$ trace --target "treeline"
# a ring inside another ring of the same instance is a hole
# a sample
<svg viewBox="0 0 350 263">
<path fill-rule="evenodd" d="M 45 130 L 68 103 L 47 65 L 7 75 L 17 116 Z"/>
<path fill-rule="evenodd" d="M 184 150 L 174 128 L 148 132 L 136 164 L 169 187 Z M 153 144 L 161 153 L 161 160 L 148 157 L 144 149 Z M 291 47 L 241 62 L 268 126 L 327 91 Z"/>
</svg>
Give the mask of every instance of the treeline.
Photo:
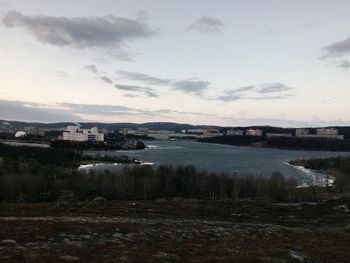
<svg viewBox="0 0 350 263">
<path fill-rule="evenodd" d="M 161 166 L 155 169 L 149 166 L 140 166 L 127 171 L 116 173 L 106 171 L 87 174 L 81 173 L 77 174 L 72 182 L 72 189 L 79 198 L 84 200 L 94 198 L 92 197 L 101 196 L 109 200 L 151 200 L 163 198 L 169 199 L 177 197 L 187 199 L 238 199 L 242 198 L 261 199 L 267 199 L 279 201 L 290 201 L 298 199 L 298 195 L 297 182 L 293 179 L 285 179 L 279 172 L 273 173 L 270 178 L 247 176 L 229 175 L 225 174 L 209 173 L 205 171 L 197 171 L 194 166 L 179 167 L 175 168 L 171 166 Z"/>
<path fill-rule="evenodd" d="M 273 137 L 269 138 L 253 136 L 233 136 L 227 135 L 225 136 L 220 136 L 208 138 L 201 138 L 197 141 L 201 142 L 223 144 L 241 146 L 255 146 L 272 148 L 285 149 L 301 150 L 326 151 L 350 151 L 350 140 L 341 140 L 321 138 L 308 138 L 286 137 Z"/>
<path fill-rule="evenodd" d="M 14 168 L 10 158 L 3 158 L 0 162 L 0 201 L 15 202 L 31 202 L 54 201 L 59 200 L 62 193 L 70 191 L 80 200 L 90 200 L 96 197 L 103 197 L 109 200 L 151 200 L 163 198 L 173 198 L 178 197 L 188 199 L 239 199 L 243 198 L 282 201 L 300 201 L 319 200 L 323 195 L 324 189 L 318 188 L 300 189 L 296 188 L 297 182 L 293 179 L 285 178 L 278 172 L 274 173 L 268 178 L 262 177 L 244 176 L 210 173 L 203 171 L 198 171 L 192 166 L 181 167 L 163 166 L 154 169 L 150 166 L 137 166 L 117 172 L 93 172 L 87 173 L 52 165 L 43 165 L 33 160 L 23 162 Z"/>
<path fill-rule="evenodd" d="M 21 161 L 25 161 L 32 160 L 42 165 L 54 165 L 59 166 L 70 167 L 74 166 L 81 156 L 77 153 L 69 149 L 58 149 L 38 147 L 18 146 L 11 146 L 0 142 L 0 157 L 8 160 L 9 163 L 11 160 L 19 165 L 21 164 Z"/>
<path fill-rule="evenodd" d="M 302 166 L 309 169 L 327 172 L 335 176 L 336 177 L 335 184 L 336 188 L 340 191 L 350 191 L 350 157 L 332 157 L 330 158 L 319 158 L 295 160 L 290 162 L 290 164 Z"/>
<path fill-rule="evenodd" d="M 350 140 L 341 140 L 321 138 L 308 138 L 286 137 L 273 137 L 266 140 L 266 146 L 271 147 L 283 149 L 309 150 L 320 151 L 318 150 L 333 151 L 350 151 Z"/>
<path fill-rule="evenodd" d="M 85 150 L 103 150 L 107 151 L 112 150 L 135 150 L 144 149 L 145 147 L 144 143 L 141 141 L 137 141 L 132 143 L 127 141 L 122 143 L 114 143 L 92 142 L 88 142 L 90 141 L 84 142 L 69 141 L 59 140 L 52 140 L 49 145 L 53 148 L 71 149 L 77 151 L 77 152 L 81 152 Z"/>
</svg>

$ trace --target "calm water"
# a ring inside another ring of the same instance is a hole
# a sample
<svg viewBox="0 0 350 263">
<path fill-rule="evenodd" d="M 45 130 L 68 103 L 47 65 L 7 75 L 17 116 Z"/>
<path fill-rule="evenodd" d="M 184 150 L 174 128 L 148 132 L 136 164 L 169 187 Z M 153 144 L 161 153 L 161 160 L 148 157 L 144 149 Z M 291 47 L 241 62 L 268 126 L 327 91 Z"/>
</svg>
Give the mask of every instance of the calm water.
<svg viewBox="0 0 350 263">
<path fill-rule="evenodd" d="M 350 155 L 350 153 L 338 152 L 295 151 L 289 150 L 282 150 L 261 148 L 243 147 L 202 143 L 187 141 L 145 141 L 147 149 L 139 151 L 111 151 L 99 152 L 100 154 L 115 155 L 113 156 L 125 155 L 144 162 L 154 163 L 155 166 L 163 164 L 171 164 L 175 166 L 182 165 L 194 165 L 200 170 L 231 173 L 235 173 L 251 175 L 268 176 L 274 171 L 281 171 L 284 175 L 294 177 L 301 181 L 305 180 L 306 172 L 285 163 L 291 160 L 300 158 L 323 157 Z M 113 169 L 113 165 L 101 165 L 97 169 Z M 89 153 L 98 153 L 92 151 Z"/>
</svg>

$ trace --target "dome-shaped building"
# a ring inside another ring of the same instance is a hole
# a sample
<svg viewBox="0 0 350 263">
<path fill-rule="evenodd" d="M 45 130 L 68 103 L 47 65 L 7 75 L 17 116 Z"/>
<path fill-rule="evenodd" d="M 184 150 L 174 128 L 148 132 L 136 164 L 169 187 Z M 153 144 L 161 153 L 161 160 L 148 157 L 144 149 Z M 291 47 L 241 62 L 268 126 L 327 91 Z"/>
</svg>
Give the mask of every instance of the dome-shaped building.
<svg viewBox="0 0 350 263">
<path fill-rule="evenodd" d="M 25 137 L 26 135 L 27 134 L 23 131 L 18 131 L 15 135 L 16 138 Z"/>
</svg>

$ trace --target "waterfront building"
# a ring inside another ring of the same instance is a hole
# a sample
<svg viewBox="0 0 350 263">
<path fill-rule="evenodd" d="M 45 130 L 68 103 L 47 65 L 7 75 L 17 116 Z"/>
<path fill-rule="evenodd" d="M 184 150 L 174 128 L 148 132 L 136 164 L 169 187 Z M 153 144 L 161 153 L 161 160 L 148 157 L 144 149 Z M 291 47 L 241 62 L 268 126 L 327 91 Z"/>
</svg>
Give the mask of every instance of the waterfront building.
<svg viewBox="0 0 350 263">
<path fill-rule="evenodd" d="M 246 135 L 249 136 L 261 136 L 263 135 L 263 131 L 260 129 L 250 129 L 246 130 Z"/>
<path fill-rule="evenodd" d="M 90 129 L 82 129 L 81 130 L 79 126 L 68 126 L 66 130 L 66 131 L 63 132 L 62 137 L 63 140 L 72 141 L 77 141 L 82 142 L 87 141 L 96 142 L 104 141 L 104 134 L 99 132 L 99 131 L 97 127 L 93 127 Z"/>
</svg>

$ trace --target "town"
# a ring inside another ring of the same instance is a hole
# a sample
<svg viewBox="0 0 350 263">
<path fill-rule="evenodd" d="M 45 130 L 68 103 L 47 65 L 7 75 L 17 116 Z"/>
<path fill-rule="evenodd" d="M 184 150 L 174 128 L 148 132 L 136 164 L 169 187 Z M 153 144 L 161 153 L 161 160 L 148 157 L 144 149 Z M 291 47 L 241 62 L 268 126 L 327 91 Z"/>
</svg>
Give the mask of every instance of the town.
<svg viewBox="0 0 350 263">
<path fill-rule="evenodd" d="M 274 128 L 269 126 L 258 128 L 227 128 L 223 127 L 207 128 L 199 128 L 181 129 L 177 128 L 173 130 L 158 130 L 145 127 L 131 128 L 123 128 L 111 129 L 104 127 L 106 125 L 100 124 L 103 128 L 99 128 L 96 124 L 86 125 L 91 127 L 81 129 L 81 125 L 77 123 L 65 126 L 50 128 L 41 126 L 30 126 L 14 127 L 7 120 L 0 122 L 0 133 L 12 134 L 17 138 L 22 138 L 29 136 L 45 137 L 58 140 L 84 142 L 84 141 L 95 142 L 104 142 L 110 134 L 117 134 L 131 138 L 163 140 L 192 139 L 192 140 L 222 136 L 242 136 L 263 137 L 267 138 L 280 137 L 313 138 L 344 140 L 346 135 L 340 133 L 338 129 L 333 127 L 327 128 L 278 128 L 280 132 L 271 132 Z"/>
</svg>

